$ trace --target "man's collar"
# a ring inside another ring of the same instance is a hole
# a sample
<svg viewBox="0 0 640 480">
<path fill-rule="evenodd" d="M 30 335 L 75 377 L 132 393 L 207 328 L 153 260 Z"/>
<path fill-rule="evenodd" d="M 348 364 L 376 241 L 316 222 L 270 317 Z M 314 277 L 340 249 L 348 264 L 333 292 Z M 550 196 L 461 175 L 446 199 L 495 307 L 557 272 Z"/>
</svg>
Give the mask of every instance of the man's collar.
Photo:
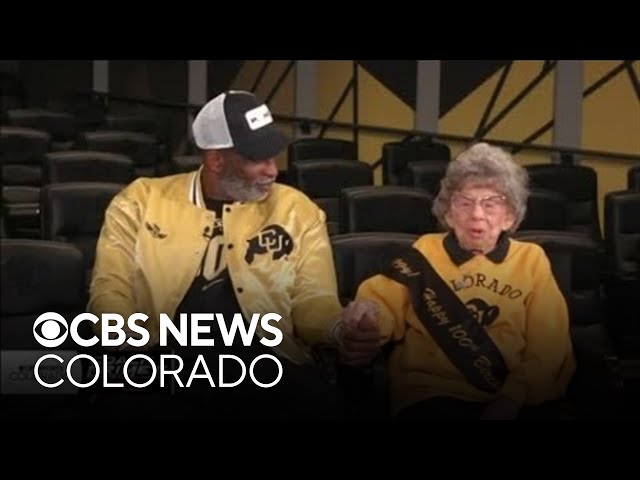
<svg viewBox="0 0 640 480">
<path fill-rule="evenodd" d="M 200 166 L 197 171 L 194 172 L 191 181 L 189 192 L 189 200 L 195 205 L 202 208 L 206 208 L 203 195 L 201 183 L 201 178 L 202 166 Z"/>
<path fill-rule="evenodd" d="M 443 244 L 445 250 L 455 265 L 459 266 L 474 257 L 473 253 L 461 247 L 454 233 L 451 232 L 444 237 Z M 494 263 L 502 263 L 507 256 L 510 244 L 509 236 L 505 233 L 502 233 L 499 238 L 495 248 L 485 255 Z"/>
</svg>

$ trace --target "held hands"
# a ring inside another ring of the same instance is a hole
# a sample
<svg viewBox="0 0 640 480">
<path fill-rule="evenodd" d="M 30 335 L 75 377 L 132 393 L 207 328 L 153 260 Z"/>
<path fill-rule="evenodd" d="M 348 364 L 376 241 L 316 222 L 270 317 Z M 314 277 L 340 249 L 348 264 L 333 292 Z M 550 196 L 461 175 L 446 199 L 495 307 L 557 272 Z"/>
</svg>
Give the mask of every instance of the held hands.
<svg viewBox="0 0 640 480">
<path fill-rule="evenodd" d="M 377 304 L 367 300 L 356 300 L 349 303 L 347 307 L 343 310 L 336 334 L 336 339 L 339 346 L 340 360 L 343 364 L 351 366 L 366 366 L 373 360 L 380 350 L 379 342 L 380 334 L 377 318 L 378 310 Z"/>
</svg>

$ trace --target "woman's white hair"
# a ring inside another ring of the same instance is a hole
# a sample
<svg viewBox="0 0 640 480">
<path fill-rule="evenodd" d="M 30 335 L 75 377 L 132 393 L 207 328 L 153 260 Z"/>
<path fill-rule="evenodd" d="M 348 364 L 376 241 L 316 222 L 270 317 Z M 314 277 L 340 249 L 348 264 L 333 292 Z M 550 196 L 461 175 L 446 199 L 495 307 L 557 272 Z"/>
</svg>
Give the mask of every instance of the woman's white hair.
<svg viewBox="0 0 640 480">
<path fill-rule="evenodd" d="M 441 181 L 440 190 L 434 201 L 432 212 L 444 228 L 449 229 L 445 219 L 451 205 L 451 198 L 454 193 L 465 187 L 477 187 L 492 188 L 504 195 L 514 215 L 515 220 L 508 233 L 515 232 L 525 216 L 528 196 L 528 175 L 525 169 L 514 162 L 510 154 L 498 147 L 492 146 L 486 143 L 477 143 L 462 153 L 448 165 L 445 177 Z"/>
</svg>

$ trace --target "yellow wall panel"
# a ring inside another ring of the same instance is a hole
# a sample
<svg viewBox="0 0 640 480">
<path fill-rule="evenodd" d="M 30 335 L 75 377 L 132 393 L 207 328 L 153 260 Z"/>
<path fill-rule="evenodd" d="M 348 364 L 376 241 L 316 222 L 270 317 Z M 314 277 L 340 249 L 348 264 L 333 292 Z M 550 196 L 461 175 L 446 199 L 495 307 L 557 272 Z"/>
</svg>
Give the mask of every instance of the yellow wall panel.
<svg viewBox="0 0 640 480">
<path fill-rule="evenodd" d="M 521 142 L 528 137 L 553 118 L 553 99 L 554 75 L 552 71 L 539 83 L 493 128 L 487 133 L 486 137 L 506 141 Z M 549 145 L 551 136 L 537 138 L 533 143 L 539 145 Z"/>
<path fill-rule="evenodd" d="M 293 103 L 295 88 L 294 77 L 295 79 L 295 72 L 293 68 L 287 74 L 285 80 L 269 103 L 271 110 L 278 113 L 285 114 L 293 114 Z M 271 61 L 255 91 L 256 95 L 263 99 L 267 98 L 276 86 L 278 80 L 285 71 L 290 61 L 286 60 L 275 60 Z"/>
<path fill-rule="evenodd" d="M 318 61 L 317 68 L 318 75 L 317 88 L 317 115 L 320 119 L 327 120 L 329 116 L 352 77 L 352 62 L 347 60 L 327 60 L 323 61 Z M 353 100 L 350 92 L 333 119 L 336 122 L 352 123 L 353 119 Z M 350 129 L 334 128 L 330 128 L 325 133 L 324 138 L 337 138 L 349 140 L 353 139 L 352 131 Z"/>
<path fill-rule="evenodd" d="M 550 153 L 532 150 L 522 150 L 515 155 L 514 156 L 514 160 L 519 164 L 523 166 L 534 164 L 539 164 L 550 163 L 551 159 L 551 155 Z M 535 143 L 542 145 L 551 145 L 552 137 L 551 129 L 549 131 L 541 136 Z"/>
<path fill-rule="evenodd" d="M 274 96 L 269 102 L 270 110 L 274 113 L 288 115 L 292 115 L 294 111 L 295 74 L 293 68 L 287 74 L 285 79 Z M 271 61 L 256 89 L 255 93 L 261 99 L 266 100 L 290 61 L 280 60 L 275 61 Z M 250 90 L 258 77 L 258 75 L 264 65 L 264 61 L 246 61 L 239 71 L 231 86 L 235 89 Z M 279 169 L 285 170 L 287 165 L 286 156 L 286 151 L 282 151 L 276 158 Z M 284 124 L 280 127 L 293 138 L 294 133 L 294 127 L 288 124 Z"/>
<path fill-rule="evenodd" d="M 540 72 L 544 63 L 543 61 L 526 60 L 522 61 L 514 61 L 501 91 L 497 99 L 489 119 L 489 122 L 514 99 Z M 504 67 L 498 73 L 498 79 L 501 75 Z"/>
<path fill-rule="evenodd" d="M 257 78 L 259 72 L 265 62 L 264 60 L 246 60 L 239 70 L 231 85 L 231 89 L 250 91 Z"/>
<path fill-rule="evenodd" d="M 359 68 L 359 123 L 369 125 L 408 130 L 412 130 L 414 125 L 414 110 L 407 105 L 364 69 Z M 388 134 L 359 132 L 359 159 L 372 164 L 381 158 L 383 143 L 401 140 L 403 136 Z M 375 173 L 376 184 L 382 184 L 382 169 L 380 168 Z"/>
<path fill-rule="evenodd" d="M 582 142 L 582 148 L 590 150 L 608 151 L 639 155 L 640 151 L 640 102 L 634 89 L 627 70 L 625 69 L 587 97 L 583 103 Z M 640 61 L 635 61 L 633 65 L 636 75 L 640 78 Z M 594 70 L 596 62 L 585 62 L 591 65 L 590 70 Z M 612 69 L 611 62 L 601 62 L 607 64 L 608 69 L 604 73 Z M 600 70 L 606 70 L 603 66 Z"/>
<path fill-rule="evenodd" d="M 500 75 L 500 71 L 498 71 L 452 109 L 439 119 L 438 129 L 439 133 L 455 135 L 469 136 L 473 136 L 494 90 Z M 442 85 L 441 88 L 446 88 Z"/>
<path fill-rule="evenodd" d="M 584 89 L 588 88 L 621 63 L 621 60 L 585 60 L 583 63 L 583 79 Z"/>
<path fill-rule="evenodd" d="M 589 150 L 608 151 L 640 155 L 640 103 L 626 68 L 583 100 L 582 148 Z M 637 162 L 592 157 L 582 159 L 582 164 L 593 168 L 597 171 L 598 185 L 598 202 L 600 223 L 603 228 L 604 206 L 603 198 L 609 192 L 627 189 L 627 170 Z M 588 88 L 616 67 L 620 65 L 622 61 L 584 61 L 584 89 Z M 640 62 L 636 61 L 631 66 L 640 78 Z"/>
<path fill-rule="evenodd" d="M 585 99 L 583 106 L 582 148 L 636 154 L 640 154 L 640 105 L 627 71 L 623 71 L 598 90 Z M 552 72 L 541 82 L 487 134 L 486 138 L 518 142 L 522 141 L 553 118 L 553 107 L 555 72 Z M 359 120 L 361 124 L 412 130 L 414 122 L 414 111 L 365 70 L 359 68 Z M 474 134 L 502 73 L 503 68 L 483 83 L 439 120 L 439 133 L 470 136 Z M 317 118 L 327 119 L 352 77 L 352 60 L 320 60 L 317 65 Z M 542 69 L 543 61 L 523 60 L 514 62 L 489 120 L 502 110 Z M 600 187 L 600 202 L 606 192 L 624 187 L 629 162 L 619 162 L 600 159 L 586 159 L 585 163 L 593 166 L 598 172 Z M 400 136 L 360 132 L 359 154 L 360 160 L 372 163 L 380 159 L 383 143 L 400 140 Z M 292 70 L 270 104 L 275 113 L 294 114 L 295 75 Z M 618 65 L 620 61 L 611 60 L 601 61 L 590 60 L 584 62 L 584 88 L 587 88 Z M 250 89 L 263 65 L 264 61 L 246 61 L 233 83 L 234 88 Z M 257 91 L 258 95 L 266 98 L 289 61 L 272 61 Z M 550 162 L 550 154 L 524 150 L 514 157 L 521 165 Z M 334 117 L 335 121 L 349 123 L 353 121 L 351 92 Z M 343 128 L 329 128 L 324 137 L 352 140 L 352 130 Z M 552 145 L 552 128 L 533 142 L 539 145 Z M 465 142 L 449 142 L 453 158 L 468 146 Z M 634 61 L 633 67 L 640 78 L 640 62 Z M 376 173 L 376 181 L 380 184 L 381 168 Z M 319 133 L 317 127 L 311 134 Z"/>
</svg>

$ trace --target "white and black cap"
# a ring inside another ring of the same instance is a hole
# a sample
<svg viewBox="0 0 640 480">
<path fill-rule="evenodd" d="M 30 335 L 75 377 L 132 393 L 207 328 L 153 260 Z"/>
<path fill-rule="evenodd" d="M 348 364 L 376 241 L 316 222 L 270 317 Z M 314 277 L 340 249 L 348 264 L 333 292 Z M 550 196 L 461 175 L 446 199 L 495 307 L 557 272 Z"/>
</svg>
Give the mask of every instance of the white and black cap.
<svg viewBox="0 0 640 480">
<path fill-rule="evenodd" d="M 270 111 L 265 103 L 259 100 L 254 94 L 244 91 L 228 91 L 220 94 L 211 100 L 199 111 L 192 125 L 194 140 L 199 148 L 205 150 L 213 150 L 231 148 L 251 160 L 258 161 L 274 157 L 286 148 L 290 141 L 288 137 L 276 127 Z"/>
</svg>

